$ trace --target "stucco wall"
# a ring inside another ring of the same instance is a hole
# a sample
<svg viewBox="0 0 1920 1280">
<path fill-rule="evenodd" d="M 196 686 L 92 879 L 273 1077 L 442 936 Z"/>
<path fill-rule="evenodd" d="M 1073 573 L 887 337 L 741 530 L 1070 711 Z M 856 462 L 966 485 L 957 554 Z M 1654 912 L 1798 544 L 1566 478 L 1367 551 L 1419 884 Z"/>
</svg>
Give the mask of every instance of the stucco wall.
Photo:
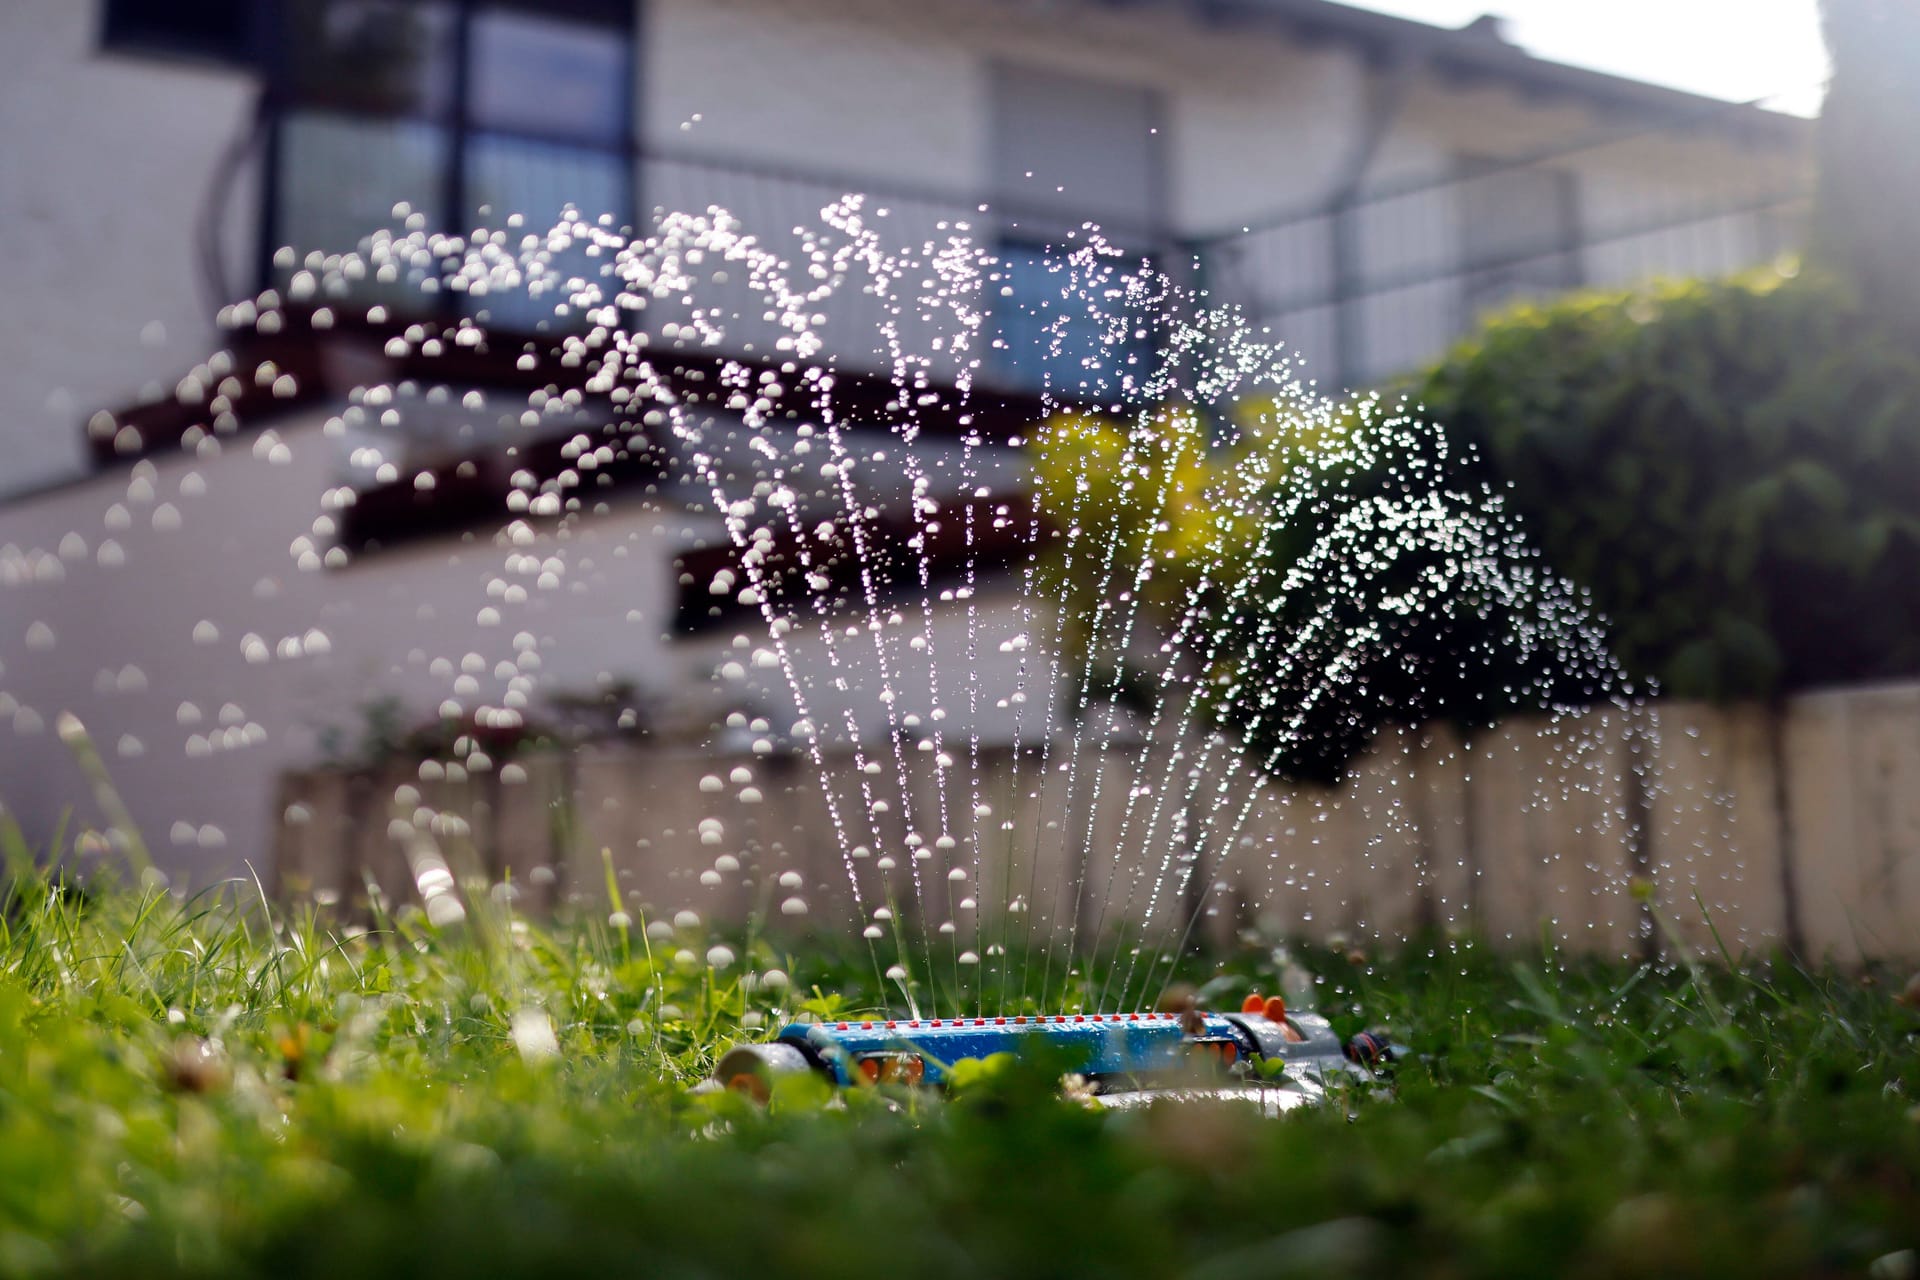
<svg viewBox="0 0 1920 1280">
<path fill-rule="evenodd" d="M 362 735 L 364 705 L 384 695 L 401 696 L 417 716 L 430 717 L 443 699 L 500 705 L 516 677 L 537 678 L 549 689 L 589 690 L 602 671 L 664 689 L 681 683 L 676 657 L 661 643 L 671 586 L 668 544 L 652 533 L 660 514 L 637 507 L 582 526 L 562 541 L 549 530 L 524 547 L 498 545 L 488 536 L 370 554 L 341 570 L 299 569 L 291 549 L 302 536 L 326 546 L 313 529 L 324 491 L 340 479 L 338 447 L 314 415 L 276 428 L 257 455 L 245 439 L 210 461 L 179 457 L 0 508 L 0 551 L 10 577 L 47 576 L 50 555 L 59 579 L 0 586 L 0 803 L 43 839 L 70 805 L 89 811 L 76 769 L 52 732 L 61 710 L 81 716 L 140 823 L 171 864 L 200 876 L 228 872 L 266 848 L 273 778 L 283 769 L 318 757 L 323 730 L 337 728 L 349 747 Z M 564 560 L 560 586 L 541 591 L 527 556 Z M 488 589 L 497 580 L 526 587 L 527 603 L 508 606 Z M 455 685 L 467 654 L 479 655 L 471 689 Z M 236 739 L 233 746 L 206 751 L 209 734 Z M 522 631 L 534 639 L 535 663 L 524 660 Z M 489 606 L 504 615 L 494 626 L 477 622 Z"/>
<path fill-rule="evenodd" d="M 194 241 L 220 156 L 251 122 L 255 85 L 236 72 L 101 53 L 97 47 L 97 5 L 71 0 L 11 0 L 0 17 L 0 233 L 8 250 L 4 300 L 0 312 L 0 497 L 73 476 L 84 464 L 81 426 L 91 412 L 167 390 L 217 343 Z M 233 189 L 222 247 L 231 264 L 249 263 L 257 219 L 252 184 L 245 176 Z"/>
</svg>

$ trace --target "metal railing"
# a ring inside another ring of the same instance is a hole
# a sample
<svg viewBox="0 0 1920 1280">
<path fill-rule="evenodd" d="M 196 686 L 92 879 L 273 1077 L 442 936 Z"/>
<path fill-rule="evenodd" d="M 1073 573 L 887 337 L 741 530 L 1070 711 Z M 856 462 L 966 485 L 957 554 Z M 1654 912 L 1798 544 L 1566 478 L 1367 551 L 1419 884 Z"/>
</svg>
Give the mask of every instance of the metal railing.
<svg viewBox="0 0 1920 1280">
<path fill-rule="evenodd" d="M 1790 123 L 1742 142 L 1690 120 L 1515 158 L 1461 158 L 1444 172 L 1372 186 L 1341 200 L 1300 208 L 1213 235 L 1179 237 L 1162 227 L 1105 228 L 1106 235 L 1193 276 L 1213 302 L 1232 305 L 1298 351 L 1323 384 L 1364 385 L 1399 375 L 1438 355 L 1495 306 L 1578 287 L 1627 285 L 1655 276 L 1723 274 L 1772 259 L 1799 245 L 1808 204 L 1811 167 Z M 888 249 L 914 249 L 964 236 L 994 248 L 1063 239 L 1070 227 L 971 192 L 824 173 L 757 160 L 652 151 L 635 153 L 623 174 L 599 157 L 588 189 L 618 221 L 644 223 L 667 212 L 724 208 L 804 275 L 803 238 L 820 229 L 823 208 L 864 192 L 866 220 Z M 884 373 L 901 350 L 919 357 L 928 380 L 951 385 L 965 359 L 985 355 L 980 381 L 1031 390 L 1047 371 L 981 350 L 957 354 L 951 342 L 952 319 L 911 303 L 918 280 L 898 285 L 909 306 L 872 288 L 842 287 L 822 309 L 826 350 L 841 367 Z M 329 173 L 282 176 L 277 189 L 306 201 L 337 200 L 342 207 L 298 210 L 314 226 L 334 228 L 403 197 L 407 166 L 386 163 L 407 138 L 396 132 L 382 149 L 331 145 L 318 154 Z M 782 332 L 745 279 L 703 284 L 695 304 L 722 319 L 728 353 L 773 358 Z M 533 155 L 496 183 L 533 217 L 580 199 L 580 165 L 565 155 Z M 1030 299 L 1005 300 L 992 284 L 982 294 L 997 313 L 989 329 L 1031 331 Z M 650 307 L 642 324 L 656 334 L 687 319 L 669 301 Z M 496 300 L 496 310 L 511 319 L 528 318 L 531 310 Z"/>
<path fill-rule="evenodd" d="M 1239 307 L 1251 319 L 1300 351 L 1322 380 L 1357 387 L 1401 375 L 1438 355 L 1500 306 L 1583 287 L 1625 287 L 1655 278 L 1724 275 L 1773 260 L 1803 243 L 1812 180 L 1806 121 L 1757 115 L 1751 104 L 1714 104 L 1672 121 L 1513 157 L 1459 156 L 1442 172 L 1374 184 L 1347 198 L 1290 210 L 1197 242 L 1211 299 Z"/>
</svg>

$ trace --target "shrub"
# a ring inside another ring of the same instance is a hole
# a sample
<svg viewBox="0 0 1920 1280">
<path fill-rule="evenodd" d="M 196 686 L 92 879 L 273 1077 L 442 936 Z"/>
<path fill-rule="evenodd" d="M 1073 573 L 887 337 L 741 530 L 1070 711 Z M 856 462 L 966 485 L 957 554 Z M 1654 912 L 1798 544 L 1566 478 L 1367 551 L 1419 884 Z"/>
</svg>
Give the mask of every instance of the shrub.
<svg viewBox="0 0 1920 1280">
<path fill-rule="evenodd" d="M 1472 460 L 1430 424 L 1366 399 L 1339 407 L 1320 403 L 1295 391 L 1251 412 L 1237 430 L 1176 411 L 1145 413 L 1131 428 L 1084 418 L 1055 420 L 1040 435 L 1036 466 L 1042 505 L 1067 536 L 1058 541 L 1049 571 L 1060 576 L 1070 618 L 1099 621 L 1125 593 L 1139 595 L 1160 613 L 1169 655 L 1135 677 L 1162 696 L 1186 688 L 1211 723 L 1233 735 L 1263 772 L 1297 780 L 1334 783 L 1383 726 L 1446 719 L 1468 726 L 1486 725 L 1513 711 L 1582 704 L 1613 691 L 1614 669 L 1573 590 L 1545 568 Z M 1094 695 L 1118 696 L 1126 677 L 1095 673 Z M 1103 656 L 1097 638 L 1086 641 L 1087 658 L 1097 665 Z"/>
<path fill-rule="evenodd" d="M 1669 283 L 1631 292 L 1583 294 L 1498 317 L 1426 375 L 1419 390 L 1427 413 L 1477 455 L 1491 482 L 1503 487 L 1550 564 L 1585 587 L 1610 621 L 1614 650 L 1632 673 L 1656 678 L 1668 693 L 1711 698 L 1770 697 L 1805 686 L 1920 673 L 1920 363 L 1841 287 L 1811 275 L 1773 273 L 1726 281 Z"/>
</svg>

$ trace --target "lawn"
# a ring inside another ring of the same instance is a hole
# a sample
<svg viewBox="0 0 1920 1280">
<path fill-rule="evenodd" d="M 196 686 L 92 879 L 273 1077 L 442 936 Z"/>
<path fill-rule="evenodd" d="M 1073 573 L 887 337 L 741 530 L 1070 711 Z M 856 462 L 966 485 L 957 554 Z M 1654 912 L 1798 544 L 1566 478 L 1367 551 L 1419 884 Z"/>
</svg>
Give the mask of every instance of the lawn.
<svg viewBox="0 0 1920 1280">
<path fill-rule="evenodd" d="M 411 912 L 358 933 L 235 889 L 184 902 L 151 888 L 76 894 L 24 873 L 8 889 L 0 959 L 0 1274 L 115 1276 L 691 1275 L 1138 1276 L 1646 1274 L 1911 1275 L 1920 1234 L 1920 1074 L 1903 976 L 1815 973 L 1779 966 L 1588 964 L 1459 944 L 1411 947 L 1396 955 L 1298 954 L 1341 1032 L 1384 1023 L 1415 1050 L 1386 1097 L 1356 1093 L 1324 1108 L 1262 1123 L 1217 1106 L 1105 1113 L 1062 1099 L 1043 1066 L 1016 1066 L 947 1101 L 868 1089 L 830 1103 L 821 1089 L 783 1089 L 770 1109 L 690 1092 L 718 1051 L 786 1009 L 872 1009 L 877 985 L 864 951 L 710 937 L 688 923 L 672 938 L 649 938 L 634 904 L 599 904 L 551 927 L 527 923 L 484 897 L 440 927 Z M 1277 982 L 1275 949 L 1253 944 L 1194 969 L 1221 1004 Z"/>
</svg>

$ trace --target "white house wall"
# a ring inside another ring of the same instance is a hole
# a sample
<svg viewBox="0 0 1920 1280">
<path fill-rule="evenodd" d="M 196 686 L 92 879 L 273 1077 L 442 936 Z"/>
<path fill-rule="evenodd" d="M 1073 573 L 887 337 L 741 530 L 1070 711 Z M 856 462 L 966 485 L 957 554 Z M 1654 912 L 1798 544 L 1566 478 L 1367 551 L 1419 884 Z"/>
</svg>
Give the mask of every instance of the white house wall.
<svg viewBox="0 0 1920 1280">
<path fill-rule="evenodd" d="M 315 762 L 329 728 L 351 749 L 362 735 L 364 706 L 383 696 L 400 697 L 416 720 L 431 719 L 443 699 L 501 705 L 512 671 L 536 678 L 541 690 L 591 690 L 604 672 L 667 690 L 684 685 L 681 662 L 662 641 L 671 601 L 670 539 L 661 513 L 635 508 L 586 524 L 563 540 L 546 531 L 529 547 L 505 547 L 484 536 L 367 554 L 342 570 L 300 570 L 289 550 L 322 513 L 321 493 L 340 479 L 338 443 L 321 435 L 320 415 L 310 415 L 261 438 L 279 461 L 263 461 L 244 439 L 210 461 L 177 457 L 0 508 L 0 553 L 10 577 L 47 572 L 47 558 L 57 557 L 59 580 L 0 586 L 0 780 L 0 801 L 35 836 L 47 838 L 69 805 L 92 817 L 76 768 L 53 734 L 59 712 L 78 714 L 97 743 L 135 817 L 167 861 L 199 878 L 233 871 L 266 849 L 275 779 L 283 768 Z M 508 553 L 561 556 L 568 568 L 557 590 L 534 590 L 529 575 L 505 571 Z M 458 664 L 471 652 L 482 660 L 473 693 L 456 691 L 456 671 L 434 674 L 434 658 Z M 487 589 L 497 578 L 529 586 L 526 605 L 504 605 Z M 522 630 L 537 638 L 537 665 L 525 662 L 514 640 Z M 125 553 L 124 565 L 99 564 L 108 540 Z M 248 636 L 257 636 L 272 657 L 250 661 Z M 235 738 L 235 745 L 205 753 L 207 735 Z M 505 616 L 494 626 L 477 622 L 490 606 Z M 194 638 L 203 621 L 214 624 L 218 639 Z"/>
<path fill-rule="evenodd" d="M 979 189 L 984 171 L 985 122 L 984 81 L 970 49 L 943 36 L 914 6 L 858 4 L 794 5 L 755 0 L 646 0 L 645 14 L 642 125 L 647 146 L 673 155 L 689 153 L 867 179 L 877 184 L 909 184 L 962 192 Z"/>
<path fill-rule="evenodd" d="M 0 172 L 0 229 L 8 249 L 4 307 L 0 307 L 0 349 L 6 353 L 6 376 L 0 379 L 0 498 L 79 474 L 85 463 L 81 425 L 92 411 L 164 393 L 217 343 L 198 259 L 197 232 L 223 152 L 248 129 L 257 88 L 241 73 L 102 53 L 97 47 L 98 6 L 73 0 L 10 0 L 0 18 L 0 126 L 5 160 Z M 256 219 L 252 181 L 243 175 L 224 207 L 222 250 L 240 285 L 247 283 Z"/>
<path fill-rule="evenodd" d="M 1206 29 L 1177 14 L 1088 4 L 1037 5 L 949 0 L 904 5 L 888 0 L 844 0 L 800 7 L 771 0 L 647 0 L 644 126 L 649 145 L 674 156 L 693 153 L 871 179 L 880 188 L 905 185 L 987 202 L 989 191 L 988 71 L 995 61 L 1155 89 L 1165 99 L 1170 219 L 1182 231 L 1214 230 L 1325 190 L 1357 134 L 1361 60 L 1343 46 L 1300 47 L 1280 37 Z"/>
<path fill-rule="evenodd" d="M 1761 215 L 1717 211 L 1806 189 L 1810 171 L 1802 150 L 1742 142 L 1708 123 L 1716 108 L 1702 108 L 1702 127 L 1673 134 L 1565 98 L 1524 94 L 1504 85 L 1443 79 L 1415 66 L 1384 72 L 1405 82 L 1375 99 L 1390 121 L 1356 180 L 1348 286 L 1362 289 L 1346 322 L 1360 349 L 1338 354 L 1341 320 L 1325 301 L 1336 291 L 1334 219 L 1320 212 L 1341 176 L 1327 173 L 1308 194 L 1268 207 L 1279 221 L 1244 238 L 1220 268 L 1229 298 L 1248 302 L 1276 337 L 1303 353 L 1308 371 L 1326 379 L 1340 371 L 1361 382 L 1398 375 L 1437 355 L 1474 317 L 1465 294 L 1461 187 L 1453 182 L 1465 158 L 1539 157 L 1572 175 L 1582 235 L 1603 238 L 1583 251 L 1578 262 L 1584 281 L 1600 285 L 1631 283 L 1655 275 L 1709 274 L 1737 270 L 1778 251 L 1780 240 Z M 1353 122 L 1363 109 L 1358 89 L 1343 100 Z M 1321 139 L 1338 136 L 1337 129 L 1317 127 Z"/>
<path fill-rule="evenodd" d="M 1582 257 L 1588 279 L 1600 285 L 1623 285 L 1655 275 L 1683 276 L 1733 271 L 1781 251 L 1782 223 L 1789 243 L 1799 242 L 1789 229 L 1805 213 L 1810 171 L 1804 154 L 1794 150 L 1767 152 L 1693 138 L 1646 137 L 1599 149 L 1578 159 L 1583 208 L 1593 229 L 1604 237 L 1587 247 Z"/>
<path fill-rule="evenodd" d="M 651 151 L 642 176 L 643 199 L 657 210 L 698 210 L 721 204 L 762 237 L 785 249 L 791 224 L 817 225 L 820 208 L 865 179 L 876 188 L 869 205 L 889 210 L 881 228 L 891 249 L 943 242 L 962 224 L 987 248 L 1013 216 L 989 183 L 989 79 L 996 61 L 1153 88 L 1163 97 L 1167 219 L 1177 231 L 1215 231 L 1242 219 L 1310 202 L 1324 192 L 1357 142 L 1364 79 L 1359 58 L 1339 46 L 1306 51 L 1276 38 L 1230 38 L 1163 14 L 1121 14 L 1074 5 L 1055 10 L 944 3 L 908 6 L 860 0 L 798 8 L 765 0 L 649 0 L 642 122 Z M 845 365 L 884 369 L 889 357 L 874 345 L 884 306 L 869 294 L 849 291 L 825 310 L 825 335 Z M 779 332 L 750 306 L 731 305 L 730 338 L 765 349 Z M 927 350 L 930 336 L 948 336 L 952 324 L 918 321 L 910 304 L 901 318 L 909 350 Z M 771 181 L 751 161 L 830 179 Z M 944 343 L 934 371 L 950 377 L 956 365 Z M 737 286 L 721 296 L 730 305 L 749 300 Z"/>
</svg>

